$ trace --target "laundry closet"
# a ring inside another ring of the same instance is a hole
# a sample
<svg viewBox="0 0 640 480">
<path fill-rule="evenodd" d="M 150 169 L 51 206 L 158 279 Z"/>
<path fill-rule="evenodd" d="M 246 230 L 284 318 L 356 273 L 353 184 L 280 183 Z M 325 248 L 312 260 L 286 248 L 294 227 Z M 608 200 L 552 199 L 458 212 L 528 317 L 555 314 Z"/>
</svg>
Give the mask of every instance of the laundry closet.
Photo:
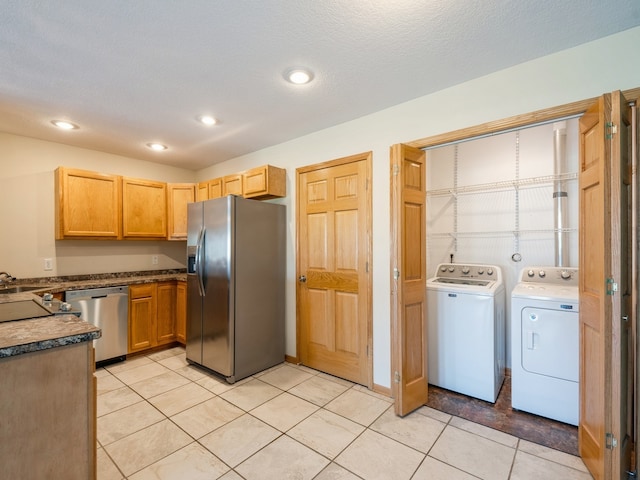
<svg viewBox="0 0 640 480">
<path fill-rule="evenodd" d="M 434 276 L 438 264 L 448 262 L 497 265 L 501 267 L 506 294 L 506 318 L 510 318 L 510 294 L 518 281 L 518 276 L 523 267 L 531 265 L 554 266 L 556 239 L 554 188 L 557 180 L 554 156 L 554 129 L 564 128 L 566 133 L 566 171 L 561 174 L 567 194 L 565 206 L 567 225 L 563 230 L 568 248 L 568 266 L 578 268 L 578 223 L 579 217 L 578 178 L 578 118 L 570 118 L 483 137 L 475 138 L 427 150 L 427 277 Z M 511 367 L 510 326 L 507 320 L 506 365 Z"/>
</svg>

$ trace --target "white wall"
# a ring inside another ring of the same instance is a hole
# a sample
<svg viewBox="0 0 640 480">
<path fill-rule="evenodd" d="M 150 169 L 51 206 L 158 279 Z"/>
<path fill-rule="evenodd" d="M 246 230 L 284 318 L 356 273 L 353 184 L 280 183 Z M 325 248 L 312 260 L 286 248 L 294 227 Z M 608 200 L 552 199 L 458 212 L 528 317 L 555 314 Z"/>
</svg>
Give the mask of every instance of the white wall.
<svg viewBox="0 0 640 480">
<path fill-rule="evenodd" d="M 390 354 L 389 179 L 389 146 L 490 121 L 592 97 L 617 89 L 628 89 L 640 86 L 640 62 L 631 61 L 640 42 L 640 27 L 443 90 L 343 124 L 207 168 L 197 173 L 198 181 L 268 163 L 287 168 L 288 198 L 277 201 L 288 206 L 288 227 L 286 353 L 295 357 L 295 170 L 299 167 L 367 151 L 373 151 L 373 327 L 374 383 L 384 387 L 391 387 Z M 53 169 L 59 165 L 72 166 L 161 180 L 182 181 L 194 180 L 189 172 L 119 157 L 6 135 L 0 137 L 0 216 L 2 222 L 0 270 L 8 270 L 19 276 L 45 276 L 41 268 L 42 258 L 55 255 L 60 243 L 53 240 Z M 77 252 L 82 261 L 71 260 L 67 251 L 62 263 L 70 268 L 107 269 L 145 263 L 145 249 L 165 247 L 137 247 L 105 246 L 100 251 L 90 250 L 84 242 L 67 249 Z M 163 261 L 174 265 L 172 246 Z M 136 250 L 131 256 L 121 248 Z M 115 256 L 115 262 L 108 262 L 111 255 Z"/>
<path fill-rule="evenodd" d="M 640 44 L 640 26 L 609 37 L 529 62 L 404 103 L 376 113 L 214 166 L 198 172 L 199 181 L 267 163 L 287 168 L 288 196 L 281 202 L 287 205 L 289 222 L 287 278 L 287 354 L 295 356 L 295 168 L 367 151 L 373 152 L 373 327 L 374 384 L 391 387 L 390 337 L 389 180 L 389 147 L 393 144 L 409 141 L 597 96 L 606 92 L 640 87 L 640 62 L 628 61 L 635 56 L 636 45 Z"/>
</svg>

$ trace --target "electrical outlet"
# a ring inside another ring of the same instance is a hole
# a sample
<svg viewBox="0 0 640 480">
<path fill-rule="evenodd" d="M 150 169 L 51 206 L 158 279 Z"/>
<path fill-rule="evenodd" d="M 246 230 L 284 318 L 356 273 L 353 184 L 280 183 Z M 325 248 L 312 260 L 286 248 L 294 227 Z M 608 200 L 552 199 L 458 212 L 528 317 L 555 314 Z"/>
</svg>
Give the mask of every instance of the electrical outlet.
<svg viewBox="0 0 640 480">
<path fill-rule="evenodd" d="M 53 265 L 52 258 L 45 258 L 44 261 L 44 269 L 45 271 L 49 271 L 53 270 Z"/>
<path fill-rule="evenodd" d="M 157 265 L 158 263 L 158 255 L 152 255 L 152 265 Z"/>
</svg>

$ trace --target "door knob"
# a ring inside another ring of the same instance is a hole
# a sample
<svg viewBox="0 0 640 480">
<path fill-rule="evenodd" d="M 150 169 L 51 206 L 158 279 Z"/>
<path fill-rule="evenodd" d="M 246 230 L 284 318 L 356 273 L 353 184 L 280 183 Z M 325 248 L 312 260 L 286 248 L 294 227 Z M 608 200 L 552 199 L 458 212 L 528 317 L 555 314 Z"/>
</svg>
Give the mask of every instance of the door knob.
<svg viewBox="0 0 640 480">
<path fill-rule="evenodd" d="M 305 275 L 300 275 L 299 278 L 299 282 L 304 283 L 305 283 L 307 279 Z"/>
</svg>

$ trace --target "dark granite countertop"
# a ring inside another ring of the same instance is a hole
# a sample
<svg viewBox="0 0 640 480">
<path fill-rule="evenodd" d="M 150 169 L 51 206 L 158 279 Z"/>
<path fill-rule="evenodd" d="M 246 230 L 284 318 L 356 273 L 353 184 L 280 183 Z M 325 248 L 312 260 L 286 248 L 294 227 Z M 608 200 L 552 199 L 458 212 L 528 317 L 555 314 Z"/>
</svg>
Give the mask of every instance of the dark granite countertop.
<svg viewBox="0 0 640 480">
<path fill-rule="evenodd" d="M 177 280 L 186 281 L 186 274 L 185 270 L 160 270 L 158 271 L 152 271 L 130 272 L 60 277 L 53 277 L 26 279 L 20 279 L 6 286 L 16 286 L 43 287 L 30 292 L 39 294 L 46 293 L 59 293 L 71 290 L 78 290 L 83 289 L 148 283 Z M 0 288 L 0 298 L 2 295 L 2 288 Z"/>
<path fill-rule="evenodd" d="M 4 322 L 0 323 L 0 358 L 10 357 L 26 353 L 94 340 L 101 336 L 101 329 L 71 314 L 65 314 Z M 26 300 L 39 299 L 37 295 L 30 293 L 18 293 L 14 294 L 0 294 L 0 303 L 6 303 Z"/>
</svg>

